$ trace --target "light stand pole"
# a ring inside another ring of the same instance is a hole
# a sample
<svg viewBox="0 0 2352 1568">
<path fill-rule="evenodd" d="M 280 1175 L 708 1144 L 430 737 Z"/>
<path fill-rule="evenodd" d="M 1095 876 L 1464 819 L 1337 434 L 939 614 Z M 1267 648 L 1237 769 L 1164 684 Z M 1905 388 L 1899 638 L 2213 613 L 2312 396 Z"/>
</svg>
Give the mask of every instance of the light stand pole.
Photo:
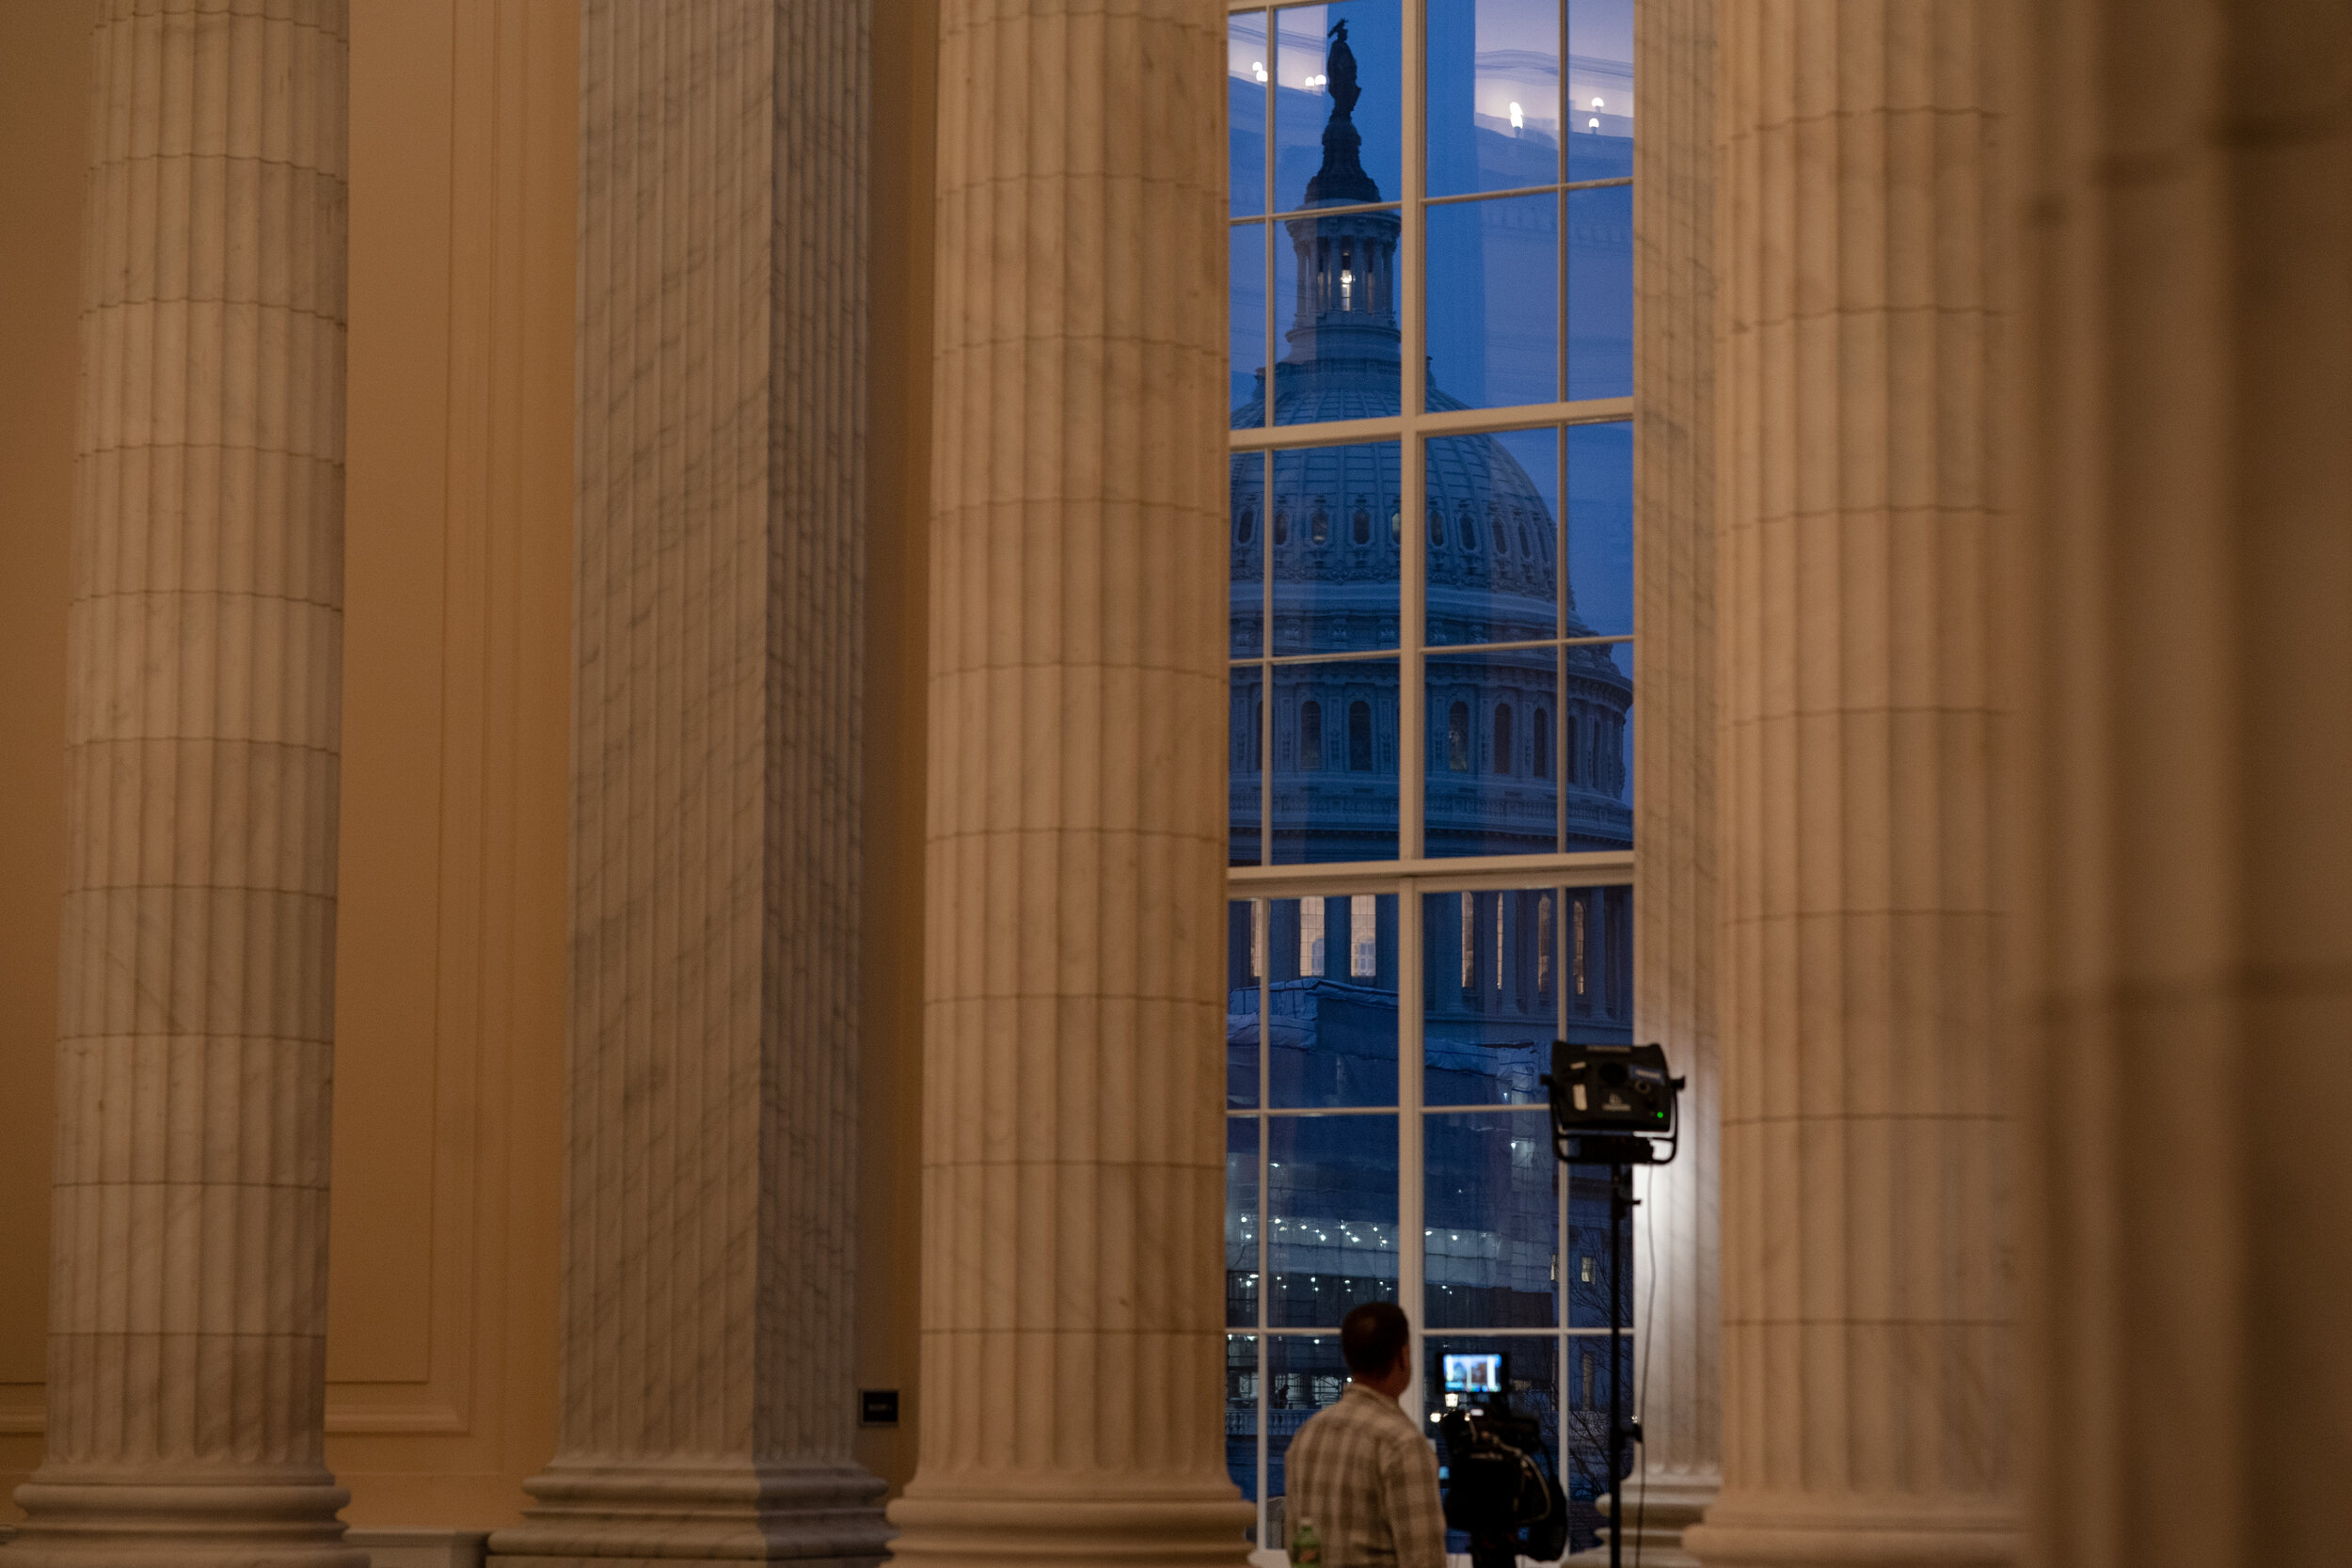
<svg viewBox="0 0 2352 1568">
<path fill-rule="evenodd" d="M 1632 1166 L 1669 1164 L 1678 1149 L 1677 1097 L 1684 1081 L 1669 1076 L 1661 1046 L 1571 1045 L 1554 1041 L 1551 1072 L 1543 1079 L 1549 1091 L 1555 1154 L 1564 1163 L 1605 1164 L 1610 1168 L 1609 1355 L 1608 1463 L 1611 1568 L 1621 1568 L 1623 1533 L 1622 1480 L 1628 1468 L 1628 1445 L 1643 1440 L 1638 1421 L 1626 1413 L 1623 1345 L 1626 1264 L 1633 1206 Z"/>
</svg>

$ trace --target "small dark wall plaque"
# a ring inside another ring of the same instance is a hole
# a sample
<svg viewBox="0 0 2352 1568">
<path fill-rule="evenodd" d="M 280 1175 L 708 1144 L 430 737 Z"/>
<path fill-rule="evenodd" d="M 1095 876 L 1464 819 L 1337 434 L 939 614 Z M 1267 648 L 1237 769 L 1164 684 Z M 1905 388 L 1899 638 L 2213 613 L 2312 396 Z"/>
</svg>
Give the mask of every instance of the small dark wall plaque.
<svg viewBox="0 0 2352 1568">
<path fill-rule="evenodd" d="M 896 1389 L 866 1389 L 860 1391 L 861 1411 L 860 1425 L 892 1427 L 898 1425 L 899 1391 Z"/>
</svg>

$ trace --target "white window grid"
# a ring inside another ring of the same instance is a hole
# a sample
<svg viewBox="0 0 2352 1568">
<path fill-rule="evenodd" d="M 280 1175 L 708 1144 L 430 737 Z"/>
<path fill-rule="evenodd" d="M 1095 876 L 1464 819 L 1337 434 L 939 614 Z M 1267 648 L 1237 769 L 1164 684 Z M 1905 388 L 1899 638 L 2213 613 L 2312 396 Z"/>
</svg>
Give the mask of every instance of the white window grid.
<svg viewBox="0 0 2352 1568">
<path fill-rule="evenodd" d="M 1395 1118 L 1398 1154 L 1398 1302 L 1414 1323 L 1414 1378 L 1401 1404 L 1424 1428 L 1425 1129 L 1431 1115 L 1483 1113 L 1543 1118 L 1541 1107 L 1423 1104 L 1423 895 L 1435 893 L 1633 886 L 1637 861 L 1631 848 L 1433 859 L 1424 854 L 1426 742 L 1426 551 L 1418 546 L 1428 439 L 1630 420 L 1630 396 L 1434 412 L 1425 407 L 1423 376 L 1400 375 L 1398 415 L 1231 430 L 1230 451 L 1256 452 L 1393 440 L 1399 444 L 1400 498 L 1414 500 L 1401 518 L 1398 648 L 1277 656 L 1269 625 L 1257 656 L 1232 659 L 1233 670 L 1256 667 L 1270 696 L 1275 666 L 1392 658 L 1398 662 L 1398 857 L 1390 861 L 1272 864 L 1275 704 L 1263 701 L 1256 720 L 1261 864 L 1229 867 L 1229 895 L 1250 900 L 1393 895 L 1397 927 L 1398 1102 L 1391 1107 L 1276 1109 L 1269 1102 L 1270 1053 L 1265 1033 L 1272 966 L 1256 962 L 1260 1027 L 1258 1104 L 1228 1117 L 1257 1120 L 1259 1212 L 1267 1212 L 1270 1121 L 1292 1117 L 1373 1116 Z M 1261 227 L 1267 354 L 1278 339 L 1277 243 L 1285 218 L 1394 209 L 1402 220 L 1395 283 L 1403 367 L 1426 363 L 1426 211 L 1436 205 L 1631 184 L 1625 177 L 1431 198 L 1426 189 L 1428 0 L 1396 0 L 1401 8 L 1401 178 L 1397 202 L 1353 208 L 1275 209 L 1278 137 L 1270 116 L 1264 128 L 1266 212 L 1230 219 L 1232 227 Z M 1267 1543 L 1267 1342 L 1277 1338 L 1334 1338 L 1335 1327 L 1267 1327 L 1267 1226 L 1257 1234 L 1257 1325 L 1228 1327 L 1226 1335 L 1256 1341 L 1258 1559 L 1279 1563 L 1284 1543 Z M 1565 1421 L 1581 1367 L 1573 1346 L 1609 1338 L 1609 1329 L 1573 1327 L 1565 1311 L 1555 1327 L 1439 1330 L 1438 1338 L 1553 1339 L 1558 1346 L 1556 1404 Z M 1441 646 L 1440 657 L 1633 642 L 1635 634 Z M 1279 5 L 1228 0 L 1228 15 L 1267 15 L 1268 73 L 1280 77 Z M 1566 1171 L 1555 1168 L 1556 1255 L 1562 1271 L 1571 1267 Z M 1552 725 L 1552 778 L 1565 779 L 1565 724 Z M 1562 1029 L 1566 1029 L 1569 988 L 1565 974 L 1552 986 Z M 1265 905 L 1251 911 L 1252 944 L 1261 942 Z M 1272 549 L 1261 550 L 1271 614 Z M 1559 326 L 1563 372 L 1568 344 L 1565 313 Z M 1562 0 L 1561 48 L 1567 49 L 1566 0 Z M 1266 419 L 1275 417 L 1270 375 Z"/>
</svg>

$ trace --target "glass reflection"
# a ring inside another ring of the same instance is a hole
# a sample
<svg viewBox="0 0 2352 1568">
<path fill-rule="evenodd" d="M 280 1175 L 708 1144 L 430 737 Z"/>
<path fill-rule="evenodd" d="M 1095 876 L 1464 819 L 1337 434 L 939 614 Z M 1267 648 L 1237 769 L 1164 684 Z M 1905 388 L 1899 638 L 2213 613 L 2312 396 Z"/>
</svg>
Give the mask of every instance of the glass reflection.
<svg viewBox="0 0 2352 1568">
<path fill-rule="evenodd" d="M 1567 177 L 1570 181 L 1628 178 L 1632 174 L 1632 142 L 1635 96 L 1632 66 L 1634 0 L 1568 0 L 1568 131 L 1565 136 Z"/>
<path fill-rule="evenodd" d="M 1263 424 L 1263 402 L 1256 400 L 1255 387 L 1265 360 L 1266 306 L 1266 229 L 1262 223 L 1244 223 L 1229 229 L 1229 403 L 1234 410 L 1232 423 L 1237 429 Z"/>
<path fill-rule="evenodd" d="M 1397 1281 L 1398 1152 L 1395 1117 L 1394 1116 L 1280 1116 L 1266 1120 L 1267 1183 L 1264 1323 L 1268 1326 L 1336 1328 L 1348 1308 L 1363 1301 L 1395 1299 Z"/>
<path fill-rule="evenodd" d="M 1394 895 L 1363 895 L 1268 901 L 1267 922 L 1269 1103 L 1278 1108 L 1326 1108 L 1389 1105 L 1398 1102 L 1396 907 Z"/>
<path fill-rule="evenodd" d="M 1432 407 L 1485 407 L 1551 402 L 1558 398 L 1560 196 L 1547 194 L 1435 205 L 1427 210 L 1428 275 L 1427 298 Z M 1624 310 L 1629 320 L 1630 289 L 1629 269 Z"/>
<path fill-rule="evenodd" d="M 1247 1500 L 1255 1501 L 1258 1496 L 1257 1476 L 1258 1398 L 1261 1375 L 1258 1337 L 1253 1335 L 1228 1335 L 1226 1342 L 1225 1388 L 1225 1448 L 1229 1475 Z M 1249 1536 L 1256 1539 L 1253 1524 Z"/>
<path fill-rule="evenodd" d="M 1264 213 L 1266 126 L 1270 84 L 1267 12 L 1250 11 L 1229 15 L 1227 34 L 1230 213 L 1236 217 Z"/>
<path fill-rule="evenodd" d="M 1231 1117 L 1227 1120 L 1225 1249 L 1226 1253 L 1226 1324 L 1234 1328 L 1257 1325 L 1260 1275 L 1260 1122 L 1251 1117 Z"/>
<path fill-rule="evenodd" d="M 1567 333 L 1566 398 L 1572 400 L 1630 396 L 1632 384 L 1631 186 L 1618 185 L 1565 193 Z"/>
<path fill-rule="evenodd" d="M 1275 864 L 1393 859 L 1397 852 L 1397 718 L 1398 665 L 1395 659 L 1359 659 L 1274 665 L 1270 740 L 1273 755 L 1271 846 Z"/>
<path fill-rule="evenodd" d="M 1433 656 L 1427 662 L 1427 763 L 1424 832 L 1425 851 L 1431 858 L 1549 852 L 1559 847 L 1562 781 L 1557 777 L 1556 735 L 1562 721 L 1558 650 L 1549 647 L 1479 655 Z"/>
<path fill-rule="evenodd" d="M 1565 1441 L 1561 1456 L 1562 1480 L 1570 1499 L 1571 1550 L 1585 1549 L 1598 1541 L 1605 1519 L 1598 1505 L 1608 1493 L 1608 1415 L 1611 1365 L 1607 1336 L 1569 1336 L 1565 1342 L 1561 1371 L 1560 1417 Z M 1633 1340 L 1629 1333 L 1621 1337 L 1615 1364 L 1630 1397 L 1633 1386 Z"/>
<path fill-rule="evenodd" d="M 1632 441 L 1629 422 L 1569 425 L 1564 433 L 1567 501 L 1566 555 L 1569 570 L 1561 583 L 1570 636 L 1631 634 L 1632 630 Z"/>
<path fill-rule="evenodd" d="M 1552 1154 L 1548 1110 L 1495 1111 L 1425 1117 L 1424 1249 L 1424 1314 L 1432 1328 L 1553 1327 L 1560 1325 L 1560 1165 Z"/>
<path fill-rule="evenodd" d="M 1264 724 L 1263 665 L 1252 664 L 1233 668 L 1229 685 L 1229 735 L 1232 751 L 1229 780 L 1229 865 L 1253 865 L 1261 863 L 1262 765 L 1265 743 Z"/>
<path fill-rule="evenodd" d="M 1268 453 L 1237 453 L 1229 460 L 1230 627 L 1230 655 L 1236 658 L 1255 657 L 1263 652 L 1265 550 L 1269 525 L 1266 491 Z"/>
<path fill-rule="evenodd" d="M 1606 1166 L 1578 1165 L 1570 1167 L 1566 1244 L 1563 1263 L 1569 1328 L 1605 1330 L 1609 1322 L 1610 1243 L 1609 1171 Z M 1629 1329 L 1634 1321 L 1632 1239 L 1628 1235 L 1624 1275 L 1619 1287 L 1619 1323 Z"/>
<path fill-rule="evenodd" d="M 1349 446 L 1294 449 L 1272 453 L 1271 491 L 1261 533 L 1273 558 L 1273 649 L 1276 656 L 1392 648 L 1399 644 L 1400 445 L 1391 441 Z M 1236 533 L 1253 498 L 1242 477 L 1262 461 L 1254 455 L 1235 459 L 1232 510 Z M 1234 583 L 1235 618 L 1256 592 L 1253 581 Z"/>
<path fill-rule="evenodd" d="M 1561 794 L 1564 847 L 1570 851 L 1631 847 L 1632 648 L 1629 642 L 1572 645 L 1562 652 L 1561 752 Z"/>
<path fill-rule="evenodd" d="M 1431 0 L 1428 17 L 1429 189 L 1433 197 L 1549 185 L 1560 180 L 1560 106 L 1559 8 L 1555 0 Z"/>
<path fill-rule="evenodd" d="M 1424 519 L 1427 593 L 1425 629 L 1429 645 L 1547 640 L 1558 634 L 1561 589 L 1556 569 L 1559 432 L 1540 430 L 1433 439 L 1426 443 L 1427 503 Z"/>
<path fill-rule="evenodd" d="M 1632 890 L 1627 886 L 1462 891 L 1423 895 L 1425 1030 L 1422 1102 L 1428 1105 L 1541 1104 L 1550 1039 L 1595 1043 L 1629 1043 L 1632 1019 Z"/>
<path fill-rule="evenodd" d="M 1261 935 L 1265 918 L 1263 901 L 1242 899 L 1228 902 L 1228 975 L 1227 1067 L 1228 1106 L 1235 1108 L 1253 1107 L 1258 1103 L 1260 1065 L 1259 977 L 1263 969 Z"/>
</svg>

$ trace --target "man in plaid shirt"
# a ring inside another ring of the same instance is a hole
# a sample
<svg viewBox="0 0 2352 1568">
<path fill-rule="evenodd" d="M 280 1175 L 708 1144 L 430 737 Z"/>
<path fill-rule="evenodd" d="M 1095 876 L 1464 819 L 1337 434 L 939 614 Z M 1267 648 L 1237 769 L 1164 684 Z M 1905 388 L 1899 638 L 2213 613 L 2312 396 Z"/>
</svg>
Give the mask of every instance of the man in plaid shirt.
<svg viewBox="0 0 2352 1568">
<path fill-rule="evenodd" d="M 1300 1426 L 1286 1454 L 1286 1516 L 1293 1529 L 1311 1521 L 1320 1538 L 1324 1568 L 1445 1568 L 1445 1533 L 1435 1450 L 1397 1402 L 1411 1382 L 1410 1326 L 1401 1307 L 1383 1302 L 1358 1306 L 1343 1320 L 1342 1353 L 1352 1375 L 1340 1399 Z"/>
</svg>

